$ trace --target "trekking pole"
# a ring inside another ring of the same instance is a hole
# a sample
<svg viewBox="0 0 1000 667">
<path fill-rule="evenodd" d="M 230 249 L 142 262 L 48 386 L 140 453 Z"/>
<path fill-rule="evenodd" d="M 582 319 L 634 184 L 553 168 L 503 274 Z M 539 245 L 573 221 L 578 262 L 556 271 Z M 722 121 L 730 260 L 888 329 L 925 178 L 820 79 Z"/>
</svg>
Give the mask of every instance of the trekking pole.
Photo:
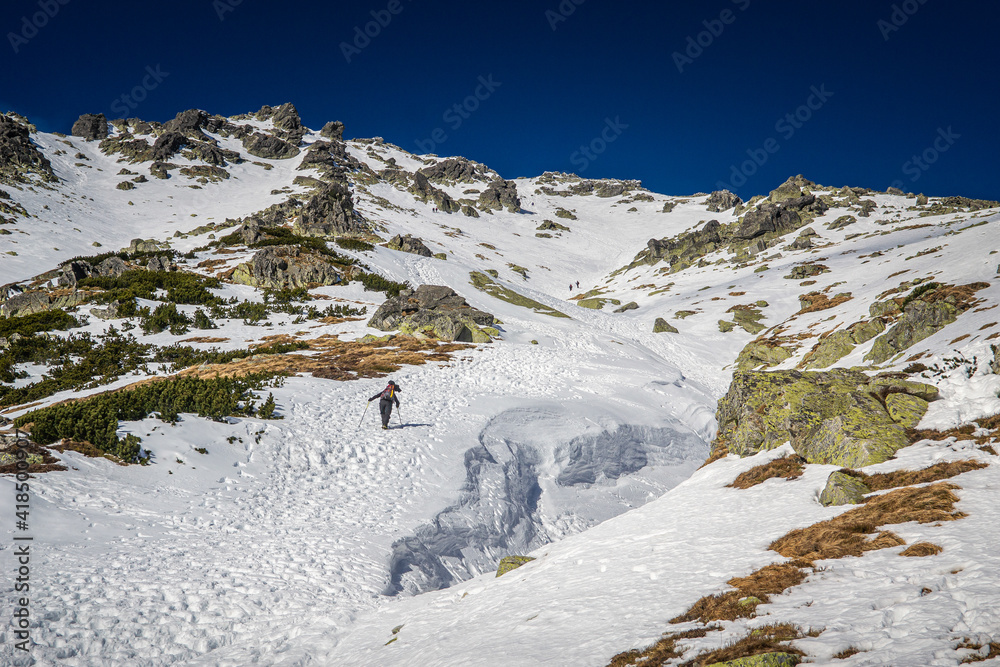
<svg viewBox="0 0 1000 667">
<path fill-rule="evenodd" d="M 402 428 L 403 424 L 401 417 L 401 409 L 397 407 L 397 415 L 399 418 L 400 425 Z"/>
<path fill-rule="evenodd" d="M 366 416 L 367 409 L 370 405 L 370 400 L 366 405 L 366 406 L 361 419 L 359 422 L 358 427 L 359 428 L 363 421 L 365 414 Z"/>
</svg>

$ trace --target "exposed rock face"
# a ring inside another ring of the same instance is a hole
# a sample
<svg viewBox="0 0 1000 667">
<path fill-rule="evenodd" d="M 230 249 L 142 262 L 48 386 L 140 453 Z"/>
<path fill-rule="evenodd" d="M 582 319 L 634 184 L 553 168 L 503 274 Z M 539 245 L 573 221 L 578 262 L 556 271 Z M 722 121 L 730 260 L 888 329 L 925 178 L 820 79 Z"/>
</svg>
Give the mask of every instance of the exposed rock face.
<svg viewBox="0 0 1000 667">
<path fill-rule="evenodd" d="M 894 420 L 907 428 L 915 428 L 928 410 L 929 402 L 919 397 L 901 393 L 893 393 L 885 397 L 887 411 Z"/>
<path fill-rule="evenodd" d="M 871 493 L 870 489 L 858 478 L 839 471 L 836 471 L 830 474 L 826 486 L 820 495 L 819 502 L 825 506 L 837 506 L 849 504 L 859 504 L 863 502 L 866 494 Z"/>
<path fill-rule="evenodd" d="M 307 251 L 297 246 L 269 246 L 257 252 L 250 261 L 237 266 L 232 278 L 235 283 L 276 290 L 339 284 L 343 279 L 337 269 L 323 255 Z"/>
<path fill-rule="evenodd" d="M 174 119 L 164 123 L 163 128 L 164 132 L 177 133 L 194 138 L 207 141 L 208 137 L 202 132 L 202 128 L 205 124 L 209 116 L 206 112 L 196 109 L 190 109 L 177 114 Z"/>
<path fill-rule="evenodd" d="M 47 291 L 36 290 L 17 294 L 0 303 L 0 318 L 18 317 L 57 308 L 65 309 L 81 304 L 91 293 L 70 289 L 58 289 Z"/>
<path fill-rule="evenodd" d="M 102 112 L 98 114 L 83 114 L 74 123 L 71 130 L 71 134 L 89 141 L 94 140 L 104 140 L 108 135 L 109 131 L 109 127 L 107 119 Z"/>
<path fill-rule="evenodd" d="M 67 263 L 60 267 L 60 274 L 57 280 L 58 284 L 76 287 L 78 281 L 92 276 L 111 277 L 118 277 L 128 270 L 128 265 L 120 258 L 116 256 L 104 260 L 96 266 L 92 266 L 89 262 L 80 260 Z"/>
<path fill-rule="evenodd" d="M 243 146 L 250 154 L 260 158 L 271 159 L 287 159 L 298 155 L 299 149 L 294 145 L 277 137 L 254 132 L 254 133 L 243 139 Z"/>
<path fill-rule="evenodd" d="M 801 224 L 801 219 L 797 212 L 789 208 L 768 203 L 764 203 L 758 208 L 748 212 L 744 217 L 742 221 L 733 233 L 734 238 L 742 240 L 750 240 L 771 232 L 786 233 L 795 229 Z"/>
<path fill-rule="evenodd" d="M 516 213 L 521 211 L 521 202 L 518 195 L 516 184 L 512 181 L 499 179 L 490 183 L 489 187 L 480 194 L 477 205 L 481 210 L 495 210 L 504 209 Z"/>
<path fill-rule="evenodd" d="M 321 130 L 320 133 L 323 137 L 337 141 L 343 141 L 343 134 L 345 127 L 343 123 L 339 121 L 330 121 L 325 124 Z"/>
<path fill-rule="evenodd" d="M 432 251 L 425 245 L 421 239 L 408 234 L 403 236 L 397 235 L 387 243 L 386 247 L 390 249 L 419 255 L 427 257 L 433 256 Z"/>
<path fill-rule="evenodd" d="M 413 184 L 408 190 L 417 198 L 425 202 L 429 200 L 433 201 L 441 211 L 452 213 L 461 210 L 461 204 L 455 201 L 446 193 L 430 184 L 429 180 L 420 170 L 413 174 Z"/>
<path fill-rule="evenodd" d="M 787 348 L 765 341 L 752 341 L 745 346 L 738 356 L 736 363 L 737 370 L 742 371 L 750 370 L 762 365 L 768 367 L 778 365 L 792 356 L 792 352 Z"/>
<path fill-rule="evenodd" d="M 877 339 L 865 359 L 877 364 L 885 362 L 900 352 L 935 333 L 956 320 L 961 313 L 974 305 L 974 292 L 989 287 L 989 283 L 974 283 L 958 287 L 942 286 L 922 294 L 903 306 L 902 316 L 889 331 Z"/>
<path fill-rule="evenodd" d="M 182 134 L 177 132 L 167 132 L 159 137 L 153 145 L 151 156 L 154 161 L 166 161 L 181 149 L 188 141 L 186 137 Z"/>
<path fill-rule="evenodd" d="M 272 118 L 274 126 L 283 130 L 294 132 L 302 129 L 301 120 L 296 108 L 292 103 L 285 103 L 277 108 Z"/>
<path fill-rule="evenodd" d="M 651 239 L 647 245 L 647 250 L 637 256 L 635 261 L 652 265 L 662 260 L 669 260 L 672 273 L 693 265 L 699 259 L 706 254 L 715 251 L 723 242 L 722 227 L 717 220 L 711 220 L 700 230 L 683 234 L 671 239 Z"/>
<path fill-rule="evenodd" d="M 706 202 L 707 210 L 711 212 L 721 212 L 735 207 L 743 203 L 741 198 L 728 190 L 713 191 Z"/>
<path fill-rule="evenodd" d="M 718 442 L 734 453 L 745 456 L 790 442 L 794 450 L 809 462 L 855 467 L 862 467 L 887 460 L 897 450 L 910 444 L 904 426 L 894 420 L 882 403 L 885 396 L 897 393 L 935 397 L 937 389 L 931 386 L 887 377 L 871 379 L 862 372 L 839 369 L 823 372 L 774 371 L 770 372 L 737 372 L 727 394 L 720 400 L 717 416 L 720 426 Z"/>
<path fill-rule="evenodd" d="M 495 316 L 472 307 L 451 288 L 443 286 L 422 285 L 415 290 L 403 290 L 398 297 L 387 300 L 376 312 L 367 324 L 372 327 L 385 331 L 399 330 L 407 334 L 415 333 L 431 335 L 441 340 L 469 342 L 490 342 L 490 336 L 480 328 L 493 325 Z"/>
<path fill-rule="evenodd" d="M 485 179 L 486 173 L 485 166 L 463 158 L 449 158 L 429 167 L 425 167 L 419 170 L 432 182 L 441 183 L 454 183 L 458 182 L 471 183 Z"/>
<path fill-rule="evenodd" d="M 336 181 L 327 184 L 309 200 L 302 210 L 299 220 L 294 225 L 295 232 L 304 236 L 321 237 L 325 238 L 348 234 L 363 234 L 368 230 L 353 209 L 353 202 L 350 191 L 344 184 Z"/>
<path fill-rule="evenodd" d="M 31 141 L 29 127 L 6 115 L 0 115 L 0 182 L 15 183 L 27 182 L 26 175 L 32 173 L 39 174 L 44 181 L 53 182 L 59 180 L 53 172 L 50 162 Z"/>
</svg>

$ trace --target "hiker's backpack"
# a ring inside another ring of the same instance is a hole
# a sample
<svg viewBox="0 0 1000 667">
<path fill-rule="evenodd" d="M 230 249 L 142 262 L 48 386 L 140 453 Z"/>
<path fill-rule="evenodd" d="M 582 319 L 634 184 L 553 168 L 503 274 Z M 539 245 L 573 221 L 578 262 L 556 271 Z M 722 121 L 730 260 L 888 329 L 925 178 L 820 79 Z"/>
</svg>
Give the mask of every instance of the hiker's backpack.
<svg viewBox="0 0 1000 667">
<path fill-rule="evenodd" d="M 382 393 L 381 396 L 381 400 L 386 400 L 388 401 L 393 399 L 393 393 L 399 390 L 399 388 L 395 386 L 391 387 L 387 387 Z"/>
</svg>

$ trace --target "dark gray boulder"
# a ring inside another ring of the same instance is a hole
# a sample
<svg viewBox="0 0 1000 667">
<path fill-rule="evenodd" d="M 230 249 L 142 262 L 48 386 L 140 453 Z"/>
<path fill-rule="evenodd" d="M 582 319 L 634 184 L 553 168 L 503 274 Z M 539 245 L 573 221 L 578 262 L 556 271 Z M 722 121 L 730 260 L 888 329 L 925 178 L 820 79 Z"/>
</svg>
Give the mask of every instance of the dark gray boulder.
<svg viewBox="0 0 1000 667">
<path fill-rule="evenodd" d="M 786 233 L 795 229 L 801 224 L 801 218 L 796 211 L 786 207 L 763 202 L 760 207 L 748 212 L 733 233 L 733 238 L 740 240 L 750 240 L 768 233 Z"/>
<path fill-rule="evenodd" d="M 179 151 L 188 141 L 187 137 L 178 132 L 167 132 L 160 136 L 153 145 L 151 154 L 154 161 L 166 161 Z"/>
<path fill-rule="evenodd" d="M 10 115 L 0 115 L 0 182 L 13 183 L 26 183 L 26 174 L 39 174 L 44 181 L 54 182 L 58 180 L 52 170 L 51 164 L 30 139 L 30 128 Z"/>
<path fill-rule="evenodd" d="M 422 172 L 418 171 L 413 174 L 413 182 L 408 191 L 418 199 L 425 202 L 430 201 L 436 204 L 439 209 L 448 213 L 453 213 L 461 210 L 461 205 L 450 197 L 447 193 L 431 185 L 427 177 Z"/>
<path fill-rule="evenodd" d="M 390 249 L 415 254 L 422 256 L 429 257 L 433 256 L 432 252 L 423 242 L 420 238 L 408 234 L 404 235 L 396 235 L 387 243 L 386 247 Z"/>
<path fill-rule="evenodd" d="M 209 138 L 202 132 L 202 128 L 205 124 L 209 116 L 206 112 L 196 109 L 191 109 L 178 113 L 173 120 L 165 122 L 162 129 L 166 132 L 175 132 L 183 135 L 201 140 L 206 140 Z"/>
<path fill-rule="evenodd" d="M 74 123 L 71 130 L 72 136 L 80 137 L 88 141 L 95 140 L 102 140 L 108 136 L 109 130 L 109 125 L 107 119 L 103 113 L 97 114 L 83 114 Z"/>
<path fill-rule="evenodd" d="M 431 182 L 444 183 L 454 183 L 458 182 L 471 183 L 486 179 L 486 170 L 484 166 L 460 157 L 446 159 L 432 166 L 419 169 Z"/>
<path fill-rule="evenodd" d="M 249 285 L 260 288 L 277 290 L 338 284 L 343 281 L 342 275 L 325 255 L 305 250 L 298 246 L 284 245 L 286 246 L 269 246 L 260 250 L 247 262 L 237 266 L 232 278 L 234 283 Z"/>
<path fill-rule="evenodd" d="M 386 301 L 375 313 L 367 325 L 383 331 L 399 331 L 405 334 L 415 334 L 431 336 L 441 340 L 469 342 L 487 342 L 491 341 L 490 332 L 484 331 L 481 327 L 491 327 L 495 321 L 494 316 L 471 306 L 451 288 L 444 286 L 421 285 L 415 290 L 402 290 L 398 296 Z"/>
</svg>

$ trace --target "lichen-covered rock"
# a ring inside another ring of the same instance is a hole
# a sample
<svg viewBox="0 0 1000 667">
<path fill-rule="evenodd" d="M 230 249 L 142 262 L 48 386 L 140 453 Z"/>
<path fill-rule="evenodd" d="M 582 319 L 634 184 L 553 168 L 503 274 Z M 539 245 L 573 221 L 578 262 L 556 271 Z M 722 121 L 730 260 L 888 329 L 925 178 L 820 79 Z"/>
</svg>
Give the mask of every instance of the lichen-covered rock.
<svg viewBox="0 0 1000 667">
<path fill-rule="evenodd" d="M 337 180 L 325 185 L 322 189 L 314 194 L 302 209 L 301 214 L 293 227 L 295 232 L 303 236 L 330 238 L 339 235 L 364 234 L 369 230 L 354 210 L 352 196 L 347 186 Z"/>
<path fill-rule="evenodd" d="M 831 231 L 843 228 L 856 223 L 857 219 L 853 216 L 849 215 L 845 215 L 839 217 L 827 226 L 827 229 L 831 230 Z"/>
<path fill-rule="evenodd" d="M 203 133 L 202 129 L 210 115 L 205 112 L 197 109 L 190 109 L 178 113 L 175 118 L 163 124 L 163 131 L 169 133 L 179 133 L 188 137 L 206 141 L 209 137 Z"/>
<path fill-rule="evenodd" d="M 385 246 L 390 249 L 419 255 L 427 257 L 433 256 L 432 252 L 423 242 L 420 238 L 408 234 L 404 235 L 395 235 Z"/>
<path fill-rule="evenodd" d="M 298 246 L 268 246 L 257 252 L 250 261 L 237 266 L 232 277 L 233 282 L 261 288 L 278 290 L 339 284 L 343 279 L 341 273 L 331 264 L 326 256 L 305 250 Z"/>
<path fill-rule="evenodd" d="M 83 114 L 74 123 L 71 130 L 71 134 L 89 141 L 94 140 L 104 140 L 108 135 L 109 131 L 109 127 L 107 119 L 103 113 L 97 114 Z"/>
<path fill-rule="evenodd" d="M 762 331 L 767 327 L 759 322 L 765 317 L 759 310 L 751 306 L 741 305 L 729 309 L 733 314 L 734 323 L 748 333 L 755 335 Z"/>
<path fill-rule="evenodd" d="M 743 203 L 741 198 L 737 195 L 728 190 L 713 191 L 706 201 L 707 210 L 711 212 L 722 212 L 735 207 Z"/>
<path fill-rule="evenodd" d="M 888 394 L 885 400 L 887 410 L 890 416 L 898 423 L 906 428 L 915 428 L 926 412 L 929 405 L 928 401 L 918 397 L 900 393 Z"/>
<path fill-rule="evenodd" d="M 477 218 L 481 217 L 477 209 L 470 205 L 462 205 L 461 212 L 468 217 Z"/>
<path fill-rule="evenodd" d="M 127 250 L 130 254 L 149 252 L 155 252 L 170 248 L 168 243 L 152 240 L 132 239 Z"/>
<path fill-rule="evenodd" d="M 802 222 L 801 218 L 796 211 L 784 206 L 764 203 L 759 207 L 750 211 L 746 214 L 732 234 L 733 238 L 740 240 L 751 240 L 768 233 L 777 233 L 782 234 L 796 229 Z"/>
<path fill-rule="evenodd" d="M 521 203 L 515 182 L 502 179 L 497 179 L 489 184 L 488 188 L 480 194 L 477 205 L 481 210 L 497 210 L 504 209 L 517 214 L 521 209 Z"/>
<path fill-rule="evenodd" d="M 244 138 L 242 143 L 247 152 L 256 157 L 268 159 L 287 159 L 300 154 L 297 146 L 277 137 L 255 132 Z"/>
<path fill-rule="evenodd" d="M 910 444 L 904 428 L 893 420 L 878 397 L 879 385 L 869 386 L 870 378 L 862 372 L 843 369 L 832 369 L 824 372 L 774 371 L 748 371 L 735 373 L 728 392 L 719 402 L 717 418 L 720 425 L 718 442 L 731 452 L 744 456 L 771 449 L 788 442 L 798 454 L 811 463 L 824 463 L 852 467 L 862 467 L 887 460 L 897 450 Z"/>
<path fill-rule="evenodd" d="M 44 311 L 49 309 L 49 299 L 46 293 L 42 291 L 30 291 L 12 296 L 5 301 L 0 306 L 0 316 L 7 318 L 12 317 L 18 317 Z"/>
<path fill-rule="evenodd" d="M 653 333 L 679 333 L 678 329 L 677 329 L 662 318 L 656 318 L 653 327 Z"/>
<path fill-rule="evenodd" d="M 837 506 L 849 504 L 859 504 L 863 502 L 866 494 L 871 493 L 871 489 L 858 478 L 839 471 L 836 471 L 830 474 L 826 485 L 819 498 L 819 502 L 825 506 Z"/>
<path fill-rule="evenodd" d="M 647 244 L 647 249 L 636 256 L 633 265 L 642 263 L 653 265 L 664 260 L 669 262 L 672 273 L 690 267 L 707 254 L 715 251 L 723 242 L 723 229 L 718 220 L 711 220 L 706 223 L 702 229 L 691 232 L 681 234 L 671 239 L 650 239 Z"/>
<path fill-rule="evenodd" d="M 867 321 L 863 321 L 853 324 L 849 328 L 853 342 L 857 344 L 862 344 L 873 338 L 881 333 L 885 330 L 885 324 L 879 319 Z"/>
<path fill-rule="evenodd" d="M 630 310 L 634 310 L 639 308 L 638 304 L 634 301 L 623 305 L 616 309 L 612 312 L 618 313 L 622 313 Z"/>
<path fill-rule="evenodd" d="M 797 654 L 781 652 L 770 652 L 735 659 L 723 662 L 713 663 L 705 666 L 708 667 L 794 667 L 800 664 L 801 659 Z"/>
<path fill-rule="evenodd" d="M 850 331 L 840 330 L 832 333 L 818 342 L 802 361 L 801 367 L 808 369 L 818 369 L 831 367 L 854 350 L 855 344 Z"/>
<path fill-rule="evenodd" d="M 877 364 L 887 361 L 899 353 L 939 331 L 956 320 L 960 314 L 972 306 L 974 302 L 973 296 L 976 291 L 989 287 L 989 283 L 973 283 L 958 287 L 940 286 L 922 293 L 916 298 L 909 298 L 902 308 L 902 315 L 890 330 L 875 340 L 871 350 L 865 359 Z M 876 304 L 869 309 L 873 312 Z"/>
<path fill-rule="evenodd" d="M 490 337 L 481 327 L 491 327 L 495 321 L 494 316 L 471 306 L 451 288 L 444 286 L 421 285 L 415 290 L 402 290 L 398 296 L 389 299 L 379 307 L 367 325 L 383 331 L 400 331 L 405 334 L 430 335 L 440 340 L 481 343 L 491 341 Z"/>
<path fill-rule="evenodd" d="M 904 393 L 920 398 L 925 401 L 930 402 L 938 399 L 939 395 L 938 389 L 933 385 L 910 380 L 895 374 L 886 374 L 869 379 L 868 389 L 884 399 L 894 393 Z"/>
<path fill-rule="evenodd" d="M 497 578 L 513 570 L 518 568 L 531 561 L 535 560 L 535 558 L 526 556 L 507 556 L 500 560 L 496 574 Z"/>
<path fill-rule="evenodd" d="M 159 179 L 168 179 L 169 175 L 168 170 L 178 168 L 178 165 L 159 161 L 155 161 L 150 166 L 150 174 Z"/>
<path fill-rule="evenodd" d="M 786 348 L 768 341 L 757 340 L 749 343 L 745 346 L 738 356 L 736 363 L 737 370 L 744 371 L 750 370 L 762 365 L 768 367 L 780 364 L 792 356 L 792 351 Z"/>
</svg>

